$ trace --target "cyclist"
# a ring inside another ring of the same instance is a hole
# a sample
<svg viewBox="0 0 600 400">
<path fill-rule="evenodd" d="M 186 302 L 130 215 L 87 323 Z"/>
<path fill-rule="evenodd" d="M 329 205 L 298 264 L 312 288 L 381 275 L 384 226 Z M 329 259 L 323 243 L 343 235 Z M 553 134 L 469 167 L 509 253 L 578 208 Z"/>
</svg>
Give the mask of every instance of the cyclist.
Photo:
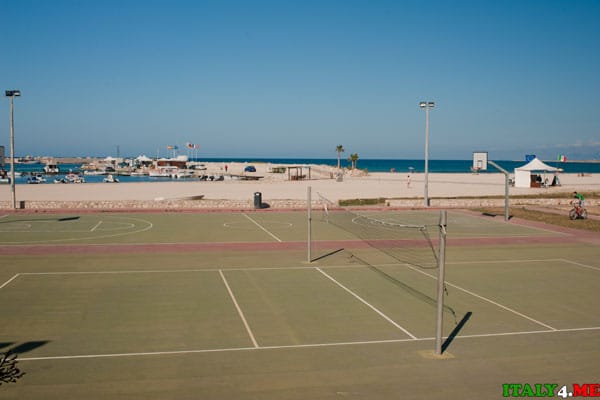
<svg viewBox="0 0 600 400">
<path fill-rule="evenodd" d="M 585 199 L 583 195 L 578 193 L 576 190 L 573 194 L 574 194 L 574 198 L 577 199 L 577 200 L 579 204 L 577 205 L 581 208 L 584 208 L 585 204 Z"/>
</svg>

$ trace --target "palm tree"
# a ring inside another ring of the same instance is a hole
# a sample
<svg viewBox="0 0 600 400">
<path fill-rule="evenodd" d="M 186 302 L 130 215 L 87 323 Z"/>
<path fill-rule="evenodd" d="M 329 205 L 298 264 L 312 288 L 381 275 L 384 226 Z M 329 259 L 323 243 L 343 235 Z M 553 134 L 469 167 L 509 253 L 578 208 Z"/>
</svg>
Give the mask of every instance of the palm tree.
<svg viewBox="0 0 600 400">
<path fill-rule="evenodd" d="M 352 164 L 352 169 L 356 169 L 356 164 L 359 158 L 359 155 L 356 153 L 352 153 L 348 159 Z"/>
<path fill-rule="evenodd" d="M 337 154 L 338 152 L 337 163 L 337 168 L 340 169 L 341 165 L 341 153 L 343 153 L 345 151 L 342 145 L 338 145 L 336 148 Z"/>
</svg>

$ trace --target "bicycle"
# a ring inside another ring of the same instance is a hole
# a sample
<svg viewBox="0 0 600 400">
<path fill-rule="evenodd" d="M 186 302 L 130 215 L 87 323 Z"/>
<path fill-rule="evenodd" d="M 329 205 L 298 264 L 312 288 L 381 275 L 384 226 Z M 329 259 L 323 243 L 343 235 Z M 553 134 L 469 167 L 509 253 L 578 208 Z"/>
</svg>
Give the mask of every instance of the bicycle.
<svg viewBox="0 0 600 400">
<path fill-rule="evenodd" d="M 582 219 L 587 219 L 587 210 L 581 206 L 579 201 L 572 201 L 573 209 L 571 209 L 569 213 L 569 217 L 571 220 Z"/>
</svg>

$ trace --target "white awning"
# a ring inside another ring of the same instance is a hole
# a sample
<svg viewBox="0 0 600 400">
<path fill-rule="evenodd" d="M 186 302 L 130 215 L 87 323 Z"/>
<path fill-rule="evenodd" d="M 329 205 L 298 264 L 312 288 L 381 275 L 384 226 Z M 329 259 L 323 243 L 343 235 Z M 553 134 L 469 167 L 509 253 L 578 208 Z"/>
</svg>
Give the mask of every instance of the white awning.
<svg viewBox="0 0 600 400">
<path fill-rule="evenodd" d="M 526 164 L 520 167 L 515 168 L 519 170 L 534 171 L 559 171 L 559 168 L 556 168 L 548 165 L 544 163 L 537 158 L 534 158 L 533 160 Z"/>
</svg>

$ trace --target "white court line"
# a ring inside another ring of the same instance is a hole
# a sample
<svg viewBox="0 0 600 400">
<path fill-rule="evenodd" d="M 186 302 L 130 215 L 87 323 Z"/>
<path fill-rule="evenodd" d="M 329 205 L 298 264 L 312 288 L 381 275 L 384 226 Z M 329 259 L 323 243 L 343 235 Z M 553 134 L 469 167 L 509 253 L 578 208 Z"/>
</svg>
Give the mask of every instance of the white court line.
<svg viewBox="0 0 600 400">
<path fill-rule="evenodd" d="M 351 290 L 326 273 L 317 266 L 315 269 L 354 297 L 377 313 L 378 314 L 394 326 L 399 329 L 410 337 L 414 340 L 418 338 L 401 326 L 394 321 L 374 306 L 369 303 Z"/>
<path fill-rule="evenodd" d="M 3 284 L 0 287 L 1 290 L 3 288 L 12 282 L 14 280 L 21 274 L 18 273 L 16 274 L 11 278 Z"/>
<path fill-rule="evenodd" d="M 198 272 L 217 272 L 220 270 L 216 268 L 212 268 L 210 269 L 187 269 L 165 270 L 128 270 L 106 271 L 66 271 L 44 272 L 24 272 L 19 274 L 24 275 L 87 275 L 100 274 L 98 275 L 107 274 L 140 274 L 149 273 L 147 274 L 156 273 L 175 273 Z"/>
<path fill-rule="evenodd" d="M 95 226 L 91 228 L 90 232 L 94 232 L 103 222 L 101 219 Z"/>
<path fill-rule="evenodd" d="M 554 258 L 552 259 L 518 259 L 498 260 L 476 261 L 463 261 L 447 262 L 446 265 L 453 264 L 484 264 L 505 263 L 528 262 L 563 262 L 575 265 L 584 268 L 600 271 L 600 268 L 576 262 L 568 259 L 560 258 Z"/>
<path fill-rule="evenodd" d="M 580 267 L 589 269 L 596 270 L 600 271 L 600 268 L 583 264 L 573 261 L 566 259 L 560 259 L 558 260 L 563 261 Z"/>
<path fill-rule="evenodd" d="M 168 269 L 146 270 L 120 270 L 112 271 L 108 270 L 90 271 L 64 271 L 42 272 L 24 272 L 18 274 L 20 275 L 71 275 L 94 274 L 130 274 L 153 273 L 176 273 L 199 272 L 217 272 L 224 268 L 197 268 L 193 269 Z M 597 269 L 597 268 L 588 266 L 564 259 L 508 259 L 506 260 L 468 261 L 447 262 L 447 265 L 454 264 L 474 264 L 524 262 L 541 262 L 562 261 L 567 262 L 588 268 Z M 257 271 L 280 270 L 314 270 L 315 266 L 308 265 L 304 266 L 265 267 L 250 267 L 234 266 L 224 269 L 226 271 Z M 320 268 L 326 270 L 330 269 L 367 268 L 363 265 L 353 264 L 347 265 L 336 265 L 320 266 Z M 374 264 L 377 267 L 394 267 L 400 265 L 410 267 L 410 264 L 388 263 Z M 438 278 L 428 274 L 424 274 L 432 278 L 436 279 Z M 422 273 L 422 271 L 418 270 L 417 271 Z"/>
<path fill-rule="evenodd" d="M 124 217 L 112 216 L 108 216 L 108 218 L 119 219 L 125 219 L 129 220 L 138 221 L 147 224 L 147 226 L 143 228 L 137 230 L 111 234 L 89 237 L 66 238 L 62 239 L 51 239 L 35 241 L 22 241 L 6 242 L 0 243 L 2 245 L 14 245 L 23 244 L 21 245 L 40 244 L 50 246 L 58 242 L 68 242 L 80 240 L 86 240 L 93 239 L 95 240 L 105 238 L 112 238 L 121 236 L 130 235 L 143 232 L 153 228 L 153 224 L 149 221 L 142 219 L 138 218 Z M 87 230 L 85 231 L 62 231 L 62 233 L 77 232 L 88 232 Z"/>
<path fill-rule="evenodd" d="M 224 269 L 220 268 L 204 268 L 202 269 L 181 269 L 159 270 L 128 270 L 106 271 L 65 271 L 43 272 L 24 272 L 18 274 L 20 275 L 72 275 L 113 274 L 118 274 L 169 273 L 180 273 L 203 272 L 217 272 Z M 315 270 L 314 266 L 288 266 L 284 267 L 234 267 L 225 269 L 225 271 L 248 271 L 291 270 Z M 364 266 L 329 266 L 326 268 L 360 268 Z"/>
<path fill-rule="evenodd" d="M 428 338 L 403 339 L 375 340 L 371 341 L 339 342 L 273 346 L 253 347 L 222 348 L 216 349 L 203 349 L 172 351 L 146 352 L 127 353 L 95 354 L 63 356 L 30 357 L 20 358 L 17 361 L 69 360 L 74 359 L 109 358 L 125 357 L 170 355 L 191 354 L 214 353 L 242 351 L 259 351 L 270 350 L 311 348 L 345 346 L 380 344 L 387 344 L 408 342 L 412 343 L 426 341 L 432 341 L 435 339 L 430 337 Z M 537 331 L 505 332 L 490 334 L 477 334 L 461 336 L 456 336 L 455 339 L 465 339 L 524 335 L 547 334 L 575 332 L 592 331 L 600 330 L 600 326 L 596 327 L 590 327 L 558 329 L 553 331 L 545 330 Z"/>
<path fill-rule="evenodd" d="M 176 273 L 199 272 L 218 272 L 219 270 L 230 271 L 263 271 L 296 270 L 314 270 L 315 266 L 309 265 L 304 266 L 294 266 L 272 267 L 232 267 L 224 269 L 222 268 L 208 268 L 186 269 L 168 269 L 146 270 L 120 270 L 112 271 L 108 270 L 102 271 L 64 271 L 42 272 L 24 272 L 18 274 L 22 275 L 64 275 L 109 274 L 130 274 L 153 273 Z M 320 266 L 324 269 L 344 269 L 367 268 L 363 265 L 331 265 L 327 266 Z M 386 266 L 399 266 L 397 262 L 392 264 L 380 264 L 374 265 L 379 267 Z"/>
<path fill-rule="evenodd" d="M 505 310 L 515 314 L 521 317 L 529 320 L 537 324 L 545 327 L 555 332 L 557 329 L 549 325 L 535 319 L 513 309 L 509 307 L 503 305 L 490 299 L 451 283 L 445 280 L 445 284 L 452 287 L 462 291 L 468 294 L 485 301 Z M 423 274 L 433 279 L 437 280 L 437 277 L 429 274 L 416 268 L 412 266 L 407 264 L 407 267 L 415 271 Z"/>
<path fill-rule="evenodd" d="M 551 259 L 512 259 L 496 260 L 474 261 L 462 261 L 446 262 L 447 266 L 449 264 L 486 264 L 505 263 L 528 262 L 546 262 L 559 261 L 563 261 L 563 259 L 557 258 Z"/>
<path fill-rule="evenodd" d="M 480 334 L 462 335 L 456 336 L 456 339 L 463 338 L 478 338 L 507 336 L 526 335 L 545 333 L 555 333 L 574 332 L 591 331 L 596 330 L 600 330 L 600 327 L 585 327 L 581 328 L 572 328 L 556 329 L 551 331 L 547 330 L 527 331 L 502 332 L 498 333 L 486 334 Z"/>
<path fill-rule="evenodd" d="M 247 214 L 243 213 L 244 216 L 259 227 L 261 229 L 269 235 L 279 242 L 282 242 L 282 240 L 280 239 L 272 233 L 262 226 L 257 222 L 249 216 Z"/>
<path fill-rule="evenodd" d="M 253 344 L 254 348 L 258 348 L 259 346 L 242 311 L 229 285 L 224 275 L 222 270 L 219 270 L 219 273 L 236 308 L 240 317 Z"/>
</svg>

